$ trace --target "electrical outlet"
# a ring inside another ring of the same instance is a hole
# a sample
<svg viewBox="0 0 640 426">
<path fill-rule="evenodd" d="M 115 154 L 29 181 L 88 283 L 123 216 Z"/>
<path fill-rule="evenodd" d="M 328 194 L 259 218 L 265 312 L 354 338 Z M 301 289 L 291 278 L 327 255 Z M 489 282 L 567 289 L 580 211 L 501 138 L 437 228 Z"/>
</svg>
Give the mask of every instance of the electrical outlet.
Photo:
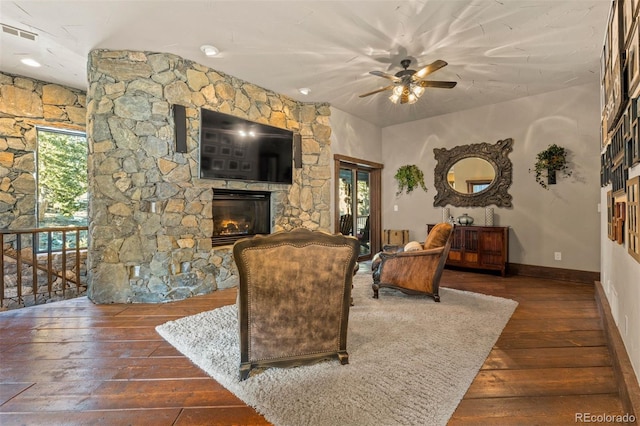
<svg viewBox="0 0 640 426">
<path fill-rule="evenodd" d="M 558 261 L 562 260 L 562 257 L 561 252 L 554 252 L 554 258 L 557 262 Z"/>
<path fill-rule="evenodd" d="M 397 212 L 398 210 L 398 205 L 394 205 L 393 209 Z"/>
</svg>

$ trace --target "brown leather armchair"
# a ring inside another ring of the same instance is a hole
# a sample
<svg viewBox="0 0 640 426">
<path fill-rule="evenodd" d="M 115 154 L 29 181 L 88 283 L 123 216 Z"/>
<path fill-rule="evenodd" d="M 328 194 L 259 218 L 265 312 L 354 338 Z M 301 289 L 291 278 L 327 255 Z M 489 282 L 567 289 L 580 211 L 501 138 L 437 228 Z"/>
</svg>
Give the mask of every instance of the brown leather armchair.
<svg viewBox="0 0 640 426">
<path fill-rule="evenodd" d="M 373 282 L 372 286 L 375 298 L 379 298 L 379 288 L 384 287 L 397 289 L 408 294 L 425 294 L 433 297 L 436 302 L 440 302 L 439 289 L 439 282 L 449 253 L 453 231 L 453 225 L 446 223 L 439 223 L 428 234 L 422 249 L 414 251 L 383 252 L 379 253 L 379 260 L 372 262 Z"/>
<path fill-rule="evenodd" d="M 246 379 L 253 368 L 270 366 L 287 367 L 310 363 L 325 359 L 338 358 L 343 365 L 349 363 L 346 348 L 348 319 L 353 275 L 359 251 L 359 242 L 355 237 L 336 235 L 300 228 L 289 232 L 285 231 L 239 240 L 234 244 L 233 253 L 239 272 L 238 308 L 240 332 L 240 380 Z"/>
</svg>

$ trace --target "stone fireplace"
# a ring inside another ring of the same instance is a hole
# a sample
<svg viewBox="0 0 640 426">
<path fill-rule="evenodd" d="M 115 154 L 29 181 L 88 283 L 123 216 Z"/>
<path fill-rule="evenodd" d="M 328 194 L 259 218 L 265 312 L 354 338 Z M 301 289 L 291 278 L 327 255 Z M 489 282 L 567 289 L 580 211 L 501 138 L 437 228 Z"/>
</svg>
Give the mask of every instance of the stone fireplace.
<svg viewBox="0 0 640 426">
<path fill-rule="evenodd" d="M 88 59 L 87 127 L 89 176 L 90 230 L 88 272 L 90 282 L 88 296 L 94 303 L 157 303 L 182 299 L 238 285 L 237 271 L 232 254 L 233 240 L 219 241 L 212 245 L 213 236 L 224 238 L 294 229 L 298 227 L 328 231 L 331 227 L 331 156 L 329 119 L 331 111 L 327 104 L 303 103 L 169 53 L 130 51 L 92 50 Z M 199 178 L 199 157 L 200 111 L 202 107 L 296 132 L 301 135 L 301 162 L 294 168 L 291 185 L 258 182 Z M 268 211 L 267 228 L 245 217 L 247 208 L 233 208 L 234 197 L 224 190 L 244 193 L 265 192 L 271 197 L 262 208 L 256 199 L 248 204 L 260 212 Z M 186 151 L 176 149 L 174 105 L 183 105 L 186 112 Z M 222 217 L 212 205 L 214 191 L 230 198 L 221 202 L 233 219 L 216 224 L 218 231 L 214 231 L 214 218 Z"/>
<path fill-rule="evenodd" d="M 220 246 L 232 244 L 239 239 L 260 234 L 267 234 L 271 233 L 270 192 L 260 191 L 242 191 L 226 189 L 215 189 L 213 192 L 212 209 L 213 225 L 212 246 Z"/>
</svg>

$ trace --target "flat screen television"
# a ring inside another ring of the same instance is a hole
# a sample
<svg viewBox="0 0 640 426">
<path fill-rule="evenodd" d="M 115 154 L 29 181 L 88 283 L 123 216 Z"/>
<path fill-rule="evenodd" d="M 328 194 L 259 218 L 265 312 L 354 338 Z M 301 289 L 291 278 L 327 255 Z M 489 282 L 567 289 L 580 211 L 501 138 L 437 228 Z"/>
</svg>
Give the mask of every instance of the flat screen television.
<svg viewBox="0 0 640 426">
<path fill-rule="evenodd" d="M 200 178 L 251 181 L 288 184 L 292 184 L 293 152 L 293 132 L 261 123 L 254 122 L 230 115 L 206 109 L 201 107 L 200 152 Z"/>
</svg>

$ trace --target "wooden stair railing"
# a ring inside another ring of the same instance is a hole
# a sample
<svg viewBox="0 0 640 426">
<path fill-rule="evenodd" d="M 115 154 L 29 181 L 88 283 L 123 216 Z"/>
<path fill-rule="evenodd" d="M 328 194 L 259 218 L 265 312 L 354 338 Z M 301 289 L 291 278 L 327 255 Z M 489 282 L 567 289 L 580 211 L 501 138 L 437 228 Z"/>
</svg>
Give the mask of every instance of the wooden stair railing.
<svg viewBox="0 0 640 426">
<path fill-rule="evenodd" d="M 37 304 L 40 296 L 62 292 L 62 298 L 67 298 L 66 290 L 68 282 L 74 284 L 76 296 L 87 284 L 81 282 L 81 260 L 84 253 L 86 259 L 86 247 L 81 246 L 81 232 L 89 230 L 87 226 L 78 227 L 60 227 L 0 230 L 0 308 L 5 308 L 13 302 L 12 307 L 25 306 L 26 298 L 33 296 L 33 304 Z M 6 270 L 11 263 L 15 263 L 15 294 L 8 295 L 6 291 L 14 286 L 7 283 L 7 276 L 11 277 L 13 270 L 8 276 Z M 25 267 L 31 269 L 32 282 L 30 286 L 32 290 L 32 294 L 25 295 L 23 285 L 27 275 L 22 274 Z M 53 234 L 61 234 L 61 248 L 56 250 L 53 246 Z M 75 270 L 75 275 L 71 278 L 68 273 L 68 258 L 75 255 L 72 266 Z M 39 246 L 40 234 L 46 234 L 46 250 L 40 251 Z M 38 271 L 46 272 L 46 283 L 39 283 Z M 56 269 L 54 257 L 59 252 L 60 268 Z M 57 277 L 61 281 L 59 289 L 53 287 Z M 75 247 L 69 247 L 69 243 L 75 237 Z M 46 259 L 44 265 L 40 265 L 40 258 Z M 24 243 L 25 235 L 29 236 Z"/>
</svg>

